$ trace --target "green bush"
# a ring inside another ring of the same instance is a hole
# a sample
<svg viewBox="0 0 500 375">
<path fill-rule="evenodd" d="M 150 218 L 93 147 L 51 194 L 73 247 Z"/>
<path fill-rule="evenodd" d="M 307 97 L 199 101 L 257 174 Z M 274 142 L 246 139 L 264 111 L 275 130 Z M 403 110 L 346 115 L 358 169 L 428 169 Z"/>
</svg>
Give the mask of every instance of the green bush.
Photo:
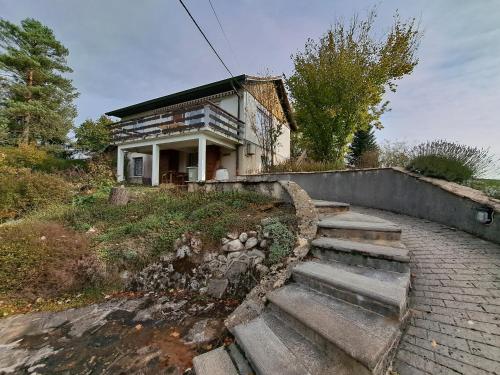
<svg viewBox="0 0 500 375">
<path fill-rule="evenodd" d="M 485 174 L 495 163 L 488 150 L 481 149 L 442 140 L 427 142 L 415 146 L 410 152 L 411 156 L 407 168 L 413 171 L 427 176 L 441 178 L 451 181 L 458 182 L 462 182 L 472 178 L 477 178 Z"/>
<path fill-rule="evenodd" d="M 461 182 L 472 178 L 473 174 L 472 169 L 465 165 L 460 161 L 443 156 L 435 155 L 424 155 L 415 157 L 411 160 L 407 168 L 412 171 L 421 174 L 425 176 L 443 179 L 454 182 Z"/>
<path fill-rule="evenodd" d="M 54 204 L 70 202 L 72 194 L 71 186 L 60 177 L 39 172 L 34 172 L 27 169 L 22 169 L 14 170 L 7 168 L 0 168 L 0 222 L 10 219 L 14 219 L 28 212 L 47 207 Z"/>
<path fill-rule="evenodd" d="M 263 229 L 263 233 L 268 233 L 270 238 L 273 240 L 269 248 L 269 254 L 268 261 L 271 265 L 279 262 L 289 255 L 290 255 L 293 249 L 295 242 L 295 237 L 292 231 L 284 224 L 275 218 L 267 221 Z"/>
<path fill-rule="evenodd" d="M 67 159 L 58 157 L 48 150 L 31 144 L 27 145 L 21 145 L 17 147 L 10 146 L 0 148 L 0 166 L 15 168 L 28 168 L 35 171 L 52 172 L 60 171 L 70 169 L 76 167 L 83 167 L 84 161 Z"/>
</svg>

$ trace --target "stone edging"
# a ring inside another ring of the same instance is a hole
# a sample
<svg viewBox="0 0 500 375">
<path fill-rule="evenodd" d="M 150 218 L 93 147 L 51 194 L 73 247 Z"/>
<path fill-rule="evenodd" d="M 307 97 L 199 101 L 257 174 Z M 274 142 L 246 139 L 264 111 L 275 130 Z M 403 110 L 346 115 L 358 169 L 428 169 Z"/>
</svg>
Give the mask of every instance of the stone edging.
<svg viewBox="0 0 500 375">
<path fill-rule="evenodd" d="M 193 191 L 201 190 L 210 191 L 230 191 L 245 190 L 256 191 L 291 203 L 295 208 L 298 224 L 297 242 L 292 255 L 286 259 L 284 268 L 272 275 L 267 275 L 261 280 L 260 284 L 254 287 L 247 295 L 245 299 L 225 321 L 226 327 L 230 330 L 237 325 L 251 320 L 258 316 L 264 307 L 267 293 L 282 286 L 291 275 L 293 267 L 308 254 L 311 241 L 315 238 L 317 229 L 318 215 L 315 205 L 305 190 L 293 181 L 262 181 L 256 182 L 244 181 L 189 183 L 188 190 Z"/>
</svg>

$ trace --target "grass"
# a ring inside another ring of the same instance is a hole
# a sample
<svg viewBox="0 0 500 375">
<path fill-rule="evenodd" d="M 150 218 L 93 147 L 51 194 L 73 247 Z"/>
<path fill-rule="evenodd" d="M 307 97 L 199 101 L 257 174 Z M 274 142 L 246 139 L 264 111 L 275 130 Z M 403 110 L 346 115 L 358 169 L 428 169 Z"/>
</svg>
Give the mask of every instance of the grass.
<svg viewBox="0 0 500 375">
<path fill-rule="evenodd" d="M 220 244 L 220 240 L 227 232 L 255 229 L 262 218 L 290 214 L 287 210 L 277 206 L 271 198 L 251 192 L 230 192 L 190 193 L 159 188 L 132 188 L 134 199 L 125 206 L 110 205 L 107 200 L 107 189 L 75 198 L 71 204 L 56 204 L 28 215 L 21 221 L 0 225 L 0 315 L 29 310 L 51 310 L 77 306 L 102 299 L 107 294 L 120 291 L 119 273 L 124 270 L 136 271 L 161 255 L 173 251 L 173 242 L 185 232 L 201 232 L 205 251 L 216 250 Z"/>
<path fill-rule="evenodd" d="M 468 181 L 466 185 L 478 190 L 485 192 L 489 196 L 496 199 L 500 199 L 500 180 L 496 179 L 477 179 Z"/>
</svg>

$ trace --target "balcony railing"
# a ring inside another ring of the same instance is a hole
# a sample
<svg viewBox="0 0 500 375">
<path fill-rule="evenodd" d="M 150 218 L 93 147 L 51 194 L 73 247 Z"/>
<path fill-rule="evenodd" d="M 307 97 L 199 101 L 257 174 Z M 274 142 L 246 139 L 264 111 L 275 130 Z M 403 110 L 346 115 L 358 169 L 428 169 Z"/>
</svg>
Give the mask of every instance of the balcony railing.
<svg viewBox="0 0 500 375">
<path fill-rule="evenodd" d="M 192 131 L 197 129 L 206 128 L 222 134 L 229 138 L 239 141 L 243 138 L 244 123 L 228 112 L 214 104 L 210 102 L 196 105 L 183 107 L 163 113 L 147 116 L 140 118 L 118 122 L 112 125 L 112 143 L 118 143 L 140 139 L 145 139 L 173 133 Z"/>
</svg>

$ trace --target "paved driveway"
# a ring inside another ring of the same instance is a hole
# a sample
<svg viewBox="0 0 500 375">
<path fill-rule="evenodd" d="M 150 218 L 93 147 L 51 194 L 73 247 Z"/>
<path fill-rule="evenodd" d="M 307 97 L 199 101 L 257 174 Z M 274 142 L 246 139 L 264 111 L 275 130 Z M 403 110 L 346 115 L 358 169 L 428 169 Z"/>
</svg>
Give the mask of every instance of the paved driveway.
<svg viewBox="0 0 500 375">
<path fill-rule="evenodd" d="M 419 374 L 500 374 L 500 246 L 465 233 L 436 223 L 383 211 L 355 207 L 353 211 L 369 214 L 390 220 L 403 226 L 403 242 L 411 251 L 411 263 L 413 286 L 411 294 L 411 306 L 413 314 L 408 330 L 401 343 L 395 363 L 395 370 L 399 375 Z"/>
</svg>

